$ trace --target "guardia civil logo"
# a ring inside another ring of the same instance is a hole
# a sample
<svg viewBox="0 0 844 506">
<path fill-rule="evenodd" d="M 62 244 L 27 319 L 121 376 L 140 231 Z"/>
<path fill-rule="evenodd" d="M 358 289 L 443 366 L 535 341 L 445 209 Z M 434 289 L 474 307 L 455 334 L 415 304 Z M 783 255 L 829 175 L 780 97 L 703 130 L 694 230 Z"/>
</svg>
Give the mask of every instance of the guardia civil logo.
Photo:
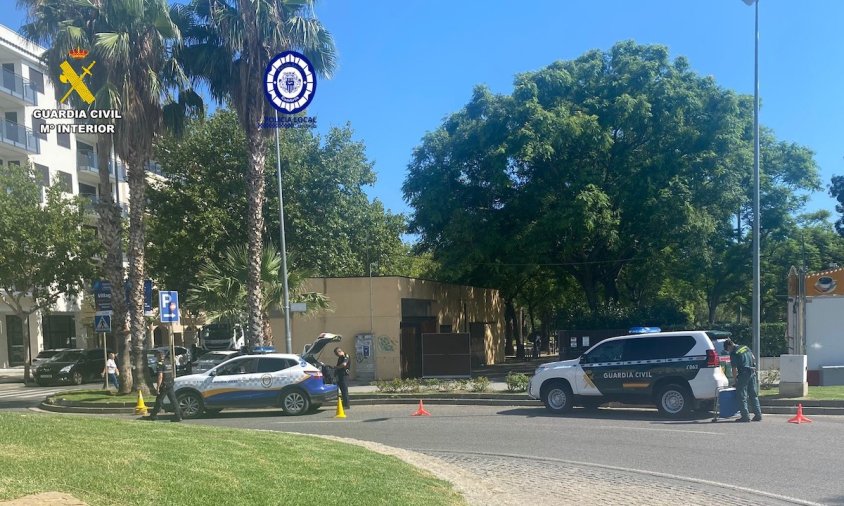
<svg viewBox="0 0 844 506">
<path fill-rule="evenodd" d="M 266 67 L 265 74 L 264 90 L 267 99 L 280 113 L 291 115 L 303 111 L 313 99 L 317 83 L 314 68 L 310 61 L 303 55 L 294 51 L 285 51 L 275 56 Z"/>
</svg>

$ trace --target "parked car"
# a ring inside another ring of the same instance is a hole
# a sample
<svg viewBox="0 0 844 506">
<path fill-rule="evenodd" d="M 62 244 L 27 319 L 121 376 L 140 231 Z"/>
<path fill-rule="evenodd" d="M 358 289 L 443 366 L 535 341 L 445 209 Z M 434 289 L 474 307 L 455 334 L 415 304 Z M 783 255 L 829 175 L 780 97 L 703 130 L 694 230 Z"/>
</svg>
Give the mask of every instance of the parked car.
<svg viewBox="0 0 844 506">
<path fill-rule="evenodd" d="M 708 335 L 702 331 L 685 331 L 621 336 L 607 339 L 593 346 L 578 359 L 542 364 L 529 382 L 529 397 L 541 400 L 549 411 L 556 413 L 568 412 L 575 404 L 588 407 L 596 407 L 605 402 L 618 401 L 634 404 L 655 404 L 663 416 L 675 418 L 683 416 L 695 409 L 711 409 L 718 389 L 728 386 L 728 381 L 720 366 L 720 359 Z"/>
<path fill-rule="evenodd" d="M 222 351 L 211 351 L 202 355 L 199 360 L 194 363 L 193 370 L 194 373 L 202 373 L 207 371 L 227 360 L 239 354 L 239 352 L 230 350 L 224 350 Z"/>
<path fill-rule="evenodd" d="M 59 349 L 55 349 L 43 350 L 33 359 L 31 364 L 33 368 L 35 368 L 50 360 L 60 353 L 69 350 L 69 348 L 61 348 Z"/>
<path fill-rule="evenodd" d="M 187 348 L 180 346 L 175 346 L 176 360 L 176 372 L 177 376 L 189 374 L 192 374 L 192 365 L 190 352 Z M 169 357 L 170 353 L 170 346 L 162 346 L 147 351 L 147 360 L 150 373 L 152 376 L 156 362 L 156 358 L 155 355 L 158 350 L 164 353 L 165 362 L 169 365 L 170 361 Z"/>
<path fill-rule="evenodd" d="M 216 413 L 225 408 L 259 408 L 280 407 L 287 415 L 300 415 L 317 409 L 324 403 L 337 399 L 337 386 L 325 384 L 322 371 L 312 364 L 317 354 L 330 342 L 339 341 L 339 335 L 329 337 L 319 337 L 304 356 L 276 353 L 253 353 L 236 356 L 203 373 L 179 377 L 175 381 L 174 386 L 183 417 L 193 418 L 205 413 Z"/>
<path fill-rule="evenodd" d="M 53 383 L 67 383 L 79 385 L 84 382 L 100 380 L 105 364 L 104 350 L 100 348 L 87 350 L 79 349 L 73 349 L 65 350 L 55 356 L 35 369 L 33 376 L 38 384 L 42 386 Z M 106 351 L 111 354 L 111 349 Z"/>
</svg>

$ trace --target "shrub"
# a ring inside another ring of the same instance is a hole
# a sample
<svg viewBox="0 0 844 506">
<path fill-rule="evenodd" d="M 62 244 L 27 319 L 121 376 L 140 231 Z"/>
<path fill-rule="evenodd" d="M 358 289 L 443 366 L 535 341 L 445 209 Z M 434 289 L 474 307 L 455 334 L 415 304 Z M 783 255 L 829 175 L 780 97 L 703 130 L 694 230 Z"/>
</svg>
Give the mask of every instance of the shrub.
<svg viewBox="0 0 844 506">
<path fill-rule="evenodd" d="M 474 392 L 484 392 L 488 390 L 490 386 L 490 380 L 486 377 L 475 377 L 470 382 L 470 390 Z"/>
<path fill-rule="evenodd" d="M 527 390 L 529 378 L 526 374 L 508 372 L 506 378 L 506 382 L 508 391 L 513 392 L 523 392 Z"/>
<path fill-rule="evenodd" d="M 760 372 L 759 376 L 759 380 L 761 389 L 767 390 L 773 388 L 775 384 L 780 380 L 780 375 L 778 370 L 766 370 Z"/>
</svg>

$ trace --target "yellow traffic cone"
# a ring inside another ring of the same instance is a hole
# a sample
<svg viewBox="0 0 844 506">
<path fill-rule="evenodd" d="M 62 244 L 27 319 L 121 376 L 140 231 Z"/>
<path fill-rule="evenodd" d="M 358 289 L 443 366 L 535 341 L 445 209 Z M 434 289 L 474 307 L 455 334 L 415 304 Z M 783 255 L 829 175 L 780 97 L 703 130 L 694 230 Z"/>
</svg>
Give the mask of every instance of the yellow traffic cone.
<svg viewBox="0 0 844 506">
<path fill-rule="evenodd" d="M 138 399 L 135 410 L 135 415 L 144 415 L 144 416 L 148 414 L 148 409 L 143 400 L 142 392 L 139 389 L 138 394 Z"/>
<path fill-rule="evenodd" d="M 346 418 L 346 416 L 343 407 L 342 400 L 341 396 L 338 396 L 338 401 L 336 413 L 335 418 Z"/>
</svg>

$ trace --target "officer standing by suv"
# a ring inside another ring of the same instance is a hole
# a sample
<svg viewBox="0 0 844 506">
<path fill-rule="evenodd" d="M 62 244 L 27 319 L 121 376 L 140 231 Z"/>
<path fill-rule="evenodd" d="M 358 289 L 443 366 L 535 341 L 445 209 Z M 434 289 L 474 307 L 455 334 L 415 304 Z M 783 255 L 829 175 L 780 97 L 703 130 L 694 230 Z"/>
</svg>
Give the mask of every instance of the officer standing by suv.
<svg viewBox="0 0 844 506">
<path fill-rule="evenodd" d="M 163 399 L 166 395 L 170 403 L 174 409 L 174 417 L 170 420 L 173 422 L 181 422 L 182 418 L 181 411 L 174 392 L 174 380 L 171 368 L 167 367 L 164 358 L 164 353 L 161 351 L 156 351 L 156 364 L 154 372 L 156 380 L 156 401 L 153 409 L 149 416 L 149 420 L 156 420 L 157 415 L 162 408 Z"/>
<path fill-rule="evenodd" d="M 340 347 L 335 347 L 334 352 L 338 359 L 337 364 L 335 367 L 335 375 L 336 383 L 340 391 L 344 409 L 349 409 L 348 388 L 347 380 L 349 373 L 349 358 Z"/>
<path fill-rule="evenodd" d="M 752 420 L 749 418 L 748 397 L 754 413 L 753 421 L 757 422 L 762 420 L 761 406 L 758 398 L 755 359 L 750 349 L 744 345 L 737 347 L 732 340 L 727 339 L 724 344 L 724 349 L 730 354 L 741 416 L 737 421 L 740 422 L 748 422 Z"/>
</svg>

